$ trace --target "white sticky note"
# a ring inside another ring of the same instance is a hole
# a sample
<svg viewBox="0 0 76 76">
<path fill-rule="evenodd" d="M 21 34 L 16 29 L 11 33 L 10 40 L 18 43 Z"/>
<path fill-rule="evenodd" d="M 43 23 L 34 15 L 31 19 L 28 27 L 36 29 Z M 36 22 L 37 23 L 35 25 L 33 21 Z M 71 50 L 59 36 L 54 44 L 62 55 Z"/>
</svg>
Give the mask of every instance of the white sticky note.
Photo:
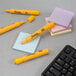
<svg viewBox="0 0 76 76">
<path fill-rule="evenodd" d="M 51 36 L 55 36 L 68 33 L 73 31 L 71 30 L 73 29 L 68 29 L 58 32 L 54 33 L 50 32 Z"/>
<path fill-rule="evenodd" d="M 15 49 L 19 51 L 27 52 L 30 53 L 34 53 L 39 42 L 40 38 L 41 37 L 38 37 L 31 41 L 22 45 L 23 44 L 20 44 L 26 37 L 30 35 L 29 33 L 20 32 L 20 33 L 13 47 L 13 49 Z"/>
</svg>

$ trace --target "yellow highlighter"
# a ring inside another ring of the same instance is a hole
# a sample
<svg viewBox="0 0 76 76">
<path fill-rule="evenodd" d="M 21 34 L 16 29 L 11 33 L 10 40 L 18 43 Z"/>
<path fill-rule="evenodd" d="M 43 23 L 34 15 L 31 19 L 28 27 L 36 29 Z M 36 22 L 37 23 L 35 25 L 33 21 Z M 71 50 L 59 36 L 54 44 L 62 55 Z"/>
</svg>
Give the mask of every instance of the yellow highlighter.
<svg viewBox="0 0 76 76">
<path fill-rule="evenodd" d="M 27 20 L 29 22 L 31 22 L 35 20 L 35 16 L 32 15 L 28 17 Z"/>
<path fill-rule="evenodd" d="M 36 10 L 32 10 L 22 9 L 5 9 L 4 11 L 9 13 L 18 14 L 22 14 L 35 15 L 40 15 L 40 11 Z"/>
<path fill-rule="evenodd" d="M 24 44 L 34 39 L 49 29 L 53 27 L 54 27 L 55 23 L 53 22 L 51 22 L 47 24 L 35 32 L 33 33 L 24 40 L 20 43 L 23 44 Z"/>
<path fill-rule="evenodd" d="M 44 49 L 42 50 L 41 50 L 32 54 L 31 54 L 18 58 L 17 57 L 14 61 L 15 64 L 19 64 L 32 59 L 45 55 L 49 53 L 48 49 Z"/>
<path fill-rule="evenodd" d="M 2 34 L 8 31 L 18 27 L 25 23 L 27 21 L 19 21 L 21 22 L 16 22 L 7 26 L 4 27 L 0 29 L 0 34 Z"/>
</svg>

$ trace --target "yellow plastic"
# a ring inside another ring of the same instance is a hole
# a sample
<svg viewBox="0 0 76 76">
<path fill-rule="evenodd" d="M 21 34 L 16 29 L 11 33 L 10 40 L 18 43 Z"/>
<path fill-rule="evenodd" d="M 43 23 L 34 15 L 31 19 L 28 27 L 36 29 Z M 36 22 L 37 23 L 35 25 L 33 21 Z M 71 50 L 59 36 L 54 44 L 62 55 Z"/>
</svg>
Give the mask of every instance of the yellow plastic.
<svg viewBox="0 0 76 76">
<path fill-rule="evenodd" d="M 0 34 L 2 34 L 8 31 L 18 27 L 25 23 L 27 21 L 19 21 L 21 22 L 16 22 L 10 25 L 4 27 L 0 29 Z"/>
<path fill-rule="evenodd" d="M 33 33 L 24 40 L 20 43 L 23 44 L 24 44 L 34 39 L 46 31 L 54 26 L 56 24 L 53 22 L 51 22 L 47 24 L 35 32 Z"/>
<path fill-rule="evenodd" d="M 48 49 L 44 49 L 42 50 L 41 50 L 32 54 L 31 54 L 18 58 L 17 57 L 14 61 L 15 64 L 19 64 L 32 59 L 45 55 L 49 53 Z"/>
<path fill-rule="evenodd" d="M 7 9 L 3 11 L 15 14 L 22 14 L 35 15 L 40 15 L 40 11 L 36 10 L 32 10 L 20 9 Z"/>
<path fill-rule="evenodd" d="M 35 20 L 35 16 L 29 16 L 27 19 L 28 22 L 31 22 Z"/>
</svg>

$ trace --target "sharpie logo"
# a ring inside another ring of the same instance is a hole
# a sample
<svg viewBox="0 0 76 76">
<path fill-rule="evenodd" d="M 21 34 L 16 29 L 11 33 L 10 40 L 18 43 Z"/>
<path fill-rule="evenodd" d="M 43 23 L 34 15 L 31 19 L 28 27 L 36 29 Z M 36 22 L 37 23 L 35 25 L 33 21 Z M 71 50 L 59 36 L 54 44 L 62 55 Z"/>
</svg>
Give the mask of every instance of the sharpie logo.
<svg viewBox="0 0 76 76">
<path fill-rule="evenodd" d="M 41 29 L 41 31 L 45 31 L 45 29 Z"/>
<path fill-rule="evenodd" d="M 19 11 L 13 11 L 16 13 L 21 14 L 21 12 Z"/>
<path fill-rule="evenodd" d="M 28 12 L 25 12 L 25 14 L 28 14 Z"/>
<path fill-rule="evenodd" d="M 34 37 L 39 35 L 39 33 L 37 33 L 33 35 L 31 36 Z"/>
</svg>

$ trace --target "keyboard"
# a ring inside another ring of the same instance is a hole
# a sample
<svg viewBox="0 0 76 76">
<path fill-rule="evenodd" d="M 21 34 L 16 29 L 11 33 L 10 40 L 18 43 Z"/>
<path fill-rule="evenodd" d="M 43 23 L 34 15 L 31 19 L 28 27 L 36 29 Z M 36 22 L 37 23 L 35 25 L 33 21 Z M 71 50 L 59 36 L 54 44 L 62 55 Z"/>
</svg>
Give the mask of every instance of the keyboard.
<svg viewBox="0 0 76 76">
<path fill-rule="evenodd" d="M 41 76 L 76 76 L 76 49 L 69 45 L 66 45 L 63 49 L 55 58 L 47 67 L 42 73 Z"/>
</svg>

